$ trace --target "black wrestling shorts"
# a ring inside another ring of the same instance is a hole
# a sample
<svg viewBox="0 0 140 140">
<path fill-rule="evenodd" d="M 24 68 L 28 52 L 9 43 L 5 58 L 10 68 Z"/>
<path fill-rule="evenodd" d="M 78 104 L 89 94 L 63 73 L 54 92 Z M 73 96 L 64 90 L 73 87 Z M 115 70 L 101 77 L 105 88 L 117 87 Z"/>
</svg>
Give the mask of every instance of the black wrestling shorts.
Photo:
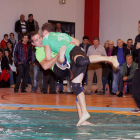
<svg viewBox="0 0 140 140">
<path fill-rule="evenodd" d="M 70 52 L 70 57 L 71 61 L 70 65 L 70 69 L 67 69 L 63 70 L 59 68 L 55 63 L 54 68 L 53 70 L 56 75 L 56 76 L 60 77 L 64 77 L 65 78 L 69 81 L 71 81 L 75 78 L 82 73 L 85 74 L 87 67 L 88 66 L 80 67 L 74 62 L 74 57 L 77 55 L 81 55 L 85 57 L 86 55 L 84 51 L 81 47 L 77 46 L 75 46 Z"/>
</svg>

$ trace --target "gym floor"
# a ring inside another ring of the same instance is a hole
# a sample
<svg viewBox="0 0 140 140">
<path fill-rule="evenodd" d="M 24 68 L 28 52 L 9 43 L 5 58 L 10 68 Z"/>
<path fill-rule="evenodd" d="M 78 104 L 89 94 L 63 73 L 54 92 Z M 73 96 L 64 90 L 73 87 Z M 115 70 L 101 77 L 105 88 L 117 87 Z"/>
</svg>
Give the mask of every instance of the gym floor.
<svg viewBox="0 0 140 140">
<path fill-rule="evenodd" d="M 76 111 L 75 94 L 42 94 L 38 89 L 38 93 L 30 93 L 29 88 L 27 93 L 14 93 L 12 88 L 1 88 L 0 91 L 0 125 L 0 139 L 7 140 L 11 139 L 18 140 L 35 140 L 43 139 L 54 140 L 77 140 L 114 139 L 140 139 L 140 113 L 134 114 L 133 115 L 130 111 L 136 107 L 133 99 L 131 95 L 126 95 L 122 97 L 117 97 L 113 95 L 109 95 L 108 90 L 105 95 L 96 95 L 94 92 L 93 95 L 86 95 L 87 108 L 90 113 L 91 117 L 88 121 L 94 124 L 90 126 L 84 126 L 76 127 L 76 123 L 78 122 L 78 115 Z M 93 86 L 93 91 L 96 91 L 96 86 Z M 66 91 L 66 85 L 63 90 Z M 83 88 L 86 89 L 86 87 Z"/>
</svg>

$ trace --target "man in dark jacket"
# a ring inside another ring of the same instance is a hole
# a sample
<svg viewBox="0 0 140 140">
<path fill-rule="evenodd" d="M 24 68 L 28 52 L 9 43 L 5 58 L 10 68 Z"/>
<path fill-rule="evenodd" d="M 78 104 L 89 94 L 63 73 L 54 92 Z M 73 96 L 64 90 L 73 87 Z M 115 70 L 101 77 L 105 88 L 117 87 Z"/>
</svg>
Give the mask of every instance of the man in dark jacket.
<svg viewBox="0 0 140 140">
<path fill-rule="evenodd" d="M 31 49 L 27 43 L 28 43 L 28 36 L 27 34 L 23 34 L 22 40 L 18 42 L 14 49 L 14 60 L 18 67 L 18 73 L 16 81 L 16 83 L 14 91 L 16 93 L 18 92 L 20 83 L 21 81 L 22 76 L 23 78 L 21 86 L 21 92 L 28 92 L 25 90 L 27 83 L 27 81 L 29 73 L 31 60 L 31 56 L 32 54 Z"/>
<path fill-rule="evenodd" d="M 80 43 L 80 47 L 84 49 L 85 53 L 87 54 L 88 49 L 90 45 L 89 42 L 89 37 L 87 36 L 83 36 L 83 40 L 81 44 Z M 84 85 L 85 80 L 87 85 L 87 80 L 88 78 L 87 73 L 87 69 L 86 72 L 82 82 L 82 85 Z"/>
<path fill-rule="evenodd" d="M 18 41 L 21 39 L 23 34 L 28 33 L 29 33 L 29 28 L 28 24 L 25 20 L 25 16 L 23 14 L 21 15 L 20 16 L 20 20 L 18 20 L 15 24 L 15 32 L 19 33 L 18 34 Z"/>
<path fill-rule="evenodd" d="M 117 93 L 118 95 L 121 91 L 122 93 L 123 88 L 122 87 L 123 84 L 122 79 L 122 73 L 121 75 L 122 67 L 123 63 L 125 63 L 126 55 L 130 53 L 129 52 L 126 47 L 123 46 L 123 41 L 120 39 L 118 39 L 117 42 L 117 47 L 114 48 L 112 52 L 112 56 L 113 56 L 117 55 L 118 63 L 119 61 L 119 66 L 117 71 L 113 71 L 113 79 L 112 90 L 112 94 L 116 95 L 115 94 Z M 117 90 L 117 84 L 118 86 L 118 93 Z"/>
<path fill-rule="evenodd" d="M 28 20 L 27 21 L 29 26 L 30 32 L 34 31 L 38 32 L 39 31 L 39 27 L 38 22 L 34 19 L 33 18 L 33 14 L 29 14 L 28 16 Z"/>
<path fill-rule="evenodd" d="M 87 36 L 83 36 L 83 40 L 81 44 L 80 43 L 80 47 L 82 47 L 85 51 L 86 55 L 87 53 L 88 49 L 90 45 L 88 42 L 89 42 L 89 37 Z"/>
<path fill-rule="evenodd" d="M 61 24 L 59 23 L 56 24 L 55 32 L 65 33 L 65 31 L 62 27 L 61 29 Z"/>
</svg>

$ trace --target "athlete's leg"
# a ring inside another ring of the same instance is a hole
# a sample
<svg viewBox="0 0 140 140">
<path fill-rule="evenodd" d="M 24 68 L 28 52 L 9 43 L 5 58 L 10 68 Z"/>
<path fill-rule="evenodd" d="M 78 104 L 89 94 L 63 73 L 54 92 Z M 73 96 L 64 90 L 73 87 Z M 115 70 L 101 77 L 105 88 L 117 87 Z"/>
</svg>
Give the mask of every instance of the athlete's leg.
<svg viewBox="0 0 140 140">
<path fill-rule="evenodd" d="M 77 124 L 77 126 L 79 126 L 83 123 L 88 119 L 90 118 L 90 115 L 87 110 L 86 105 L 84 92 L 81 91 L 83 90 L 79 90 L 80 92 L 81 93 L 77 94 L 78 103 L 79 103 L 81 110 L 81 115 L 79 120 Z M 72 84 L 76 84 L 81 83 L 83 79 L 83 75 L 85 74 L 81 73 L 80 75 L 75 78 L 71 81 Z M 80 86 L 79 84 L 79 87 L 76 87 L 78 90 Z M 72 88 L 75 93 L 73 86 Z"/>
<path fill-rule="evenodd" d="M 76 98 L 76 106 L 79 118 L 79 121 L 81 119 L 82 115 L 82 111 L 79 104 L 77 97 Z M 85 121 L 85 122 L 80 125 L 92 125 L 94 124 L 87 121 Z M 81 87 L 81 88 L 84 93 L 84 90 L 82 86 Z"/>
<path fill-rule="evenodd" d="M 117 58 L 117 56 L 108 56 L 94 55 L 87 56 L 85 57 L 81 55 L 77 55 L 74 57 L 74 61 L 77 65 L 81 66 L 85 66 L 91 63 L 106 62 L 107 61 L 113 64 L 113 66 L 117 68 L 119 65 Z"/>
</svg>

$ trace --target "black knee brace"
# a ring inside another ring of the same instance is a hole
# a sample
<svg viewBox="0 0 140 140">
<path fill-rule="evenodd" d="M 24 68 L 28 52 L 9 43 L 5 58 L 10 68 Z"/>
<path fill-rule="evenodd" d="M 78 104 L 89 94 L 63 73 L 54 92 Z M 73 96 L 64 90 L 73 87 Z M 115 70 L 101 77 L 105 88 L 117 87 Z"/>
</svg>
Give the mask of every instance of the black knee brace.
<svg viewBox="0 0 140 140">
<path fill-rule="evenodd" d="M 78 56 L 76 59 L 76 63 L 79 67 L 83 67 L 88 65 L 89 63 L 90 65 L 90 61 L 88 56 L 84 57 L 82 56 Z"/>
<path fill-rule="evenodd" d="M 77 97 L 82 91 L 80 84 L 81 83 L 71 83 L 71 87 L 73 91 L 76 95 Z"/>
</svg>

